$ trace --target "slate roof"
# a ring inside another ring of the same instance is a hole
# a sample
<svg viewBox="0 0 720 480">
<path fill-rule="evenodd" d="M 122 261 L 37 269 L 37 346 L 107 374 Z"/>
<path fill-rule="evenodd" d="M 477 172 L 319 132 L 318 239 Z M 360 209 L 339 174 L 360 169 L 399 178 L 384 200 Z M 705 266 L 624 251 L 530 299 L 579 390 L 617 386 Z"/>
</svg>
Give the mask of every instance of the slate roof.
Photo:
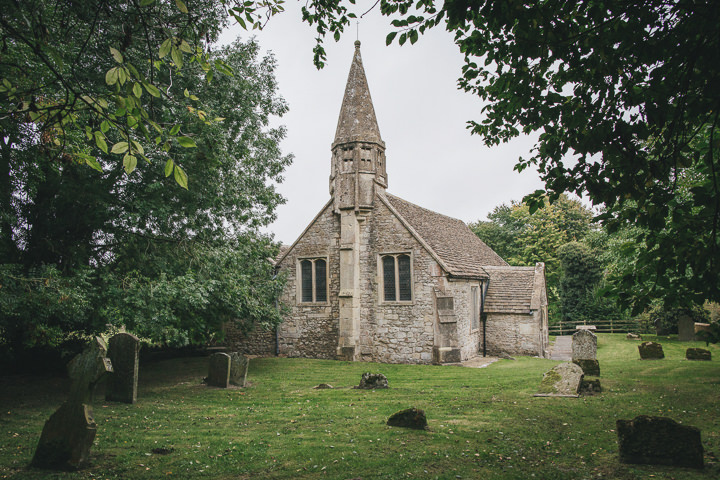
<svg viewBox="0 0 720 480">
<path fill-rule="evenodd" d="M 483 267 L 487 265 L 492 266 L 508 266 L 506 262 L 472 232 L 464 222 L 426 209 L 389 194 L 384 195 L 395 210 L 430 248 L 435 255 L 442 261 L 444 267 L 451 276 L 463 278 L 487 278 L 487 274 Z"/>
<path fill-rule="evenodd" d="M 533 303 L 533 292 L 535 283 L 536 267 L 510 266 L 501 267 L 487 266 L 484 270 L 489 274 L 490 279 L 484 307 L 484 311 L 488 313 L 530 313 L 532 307 L 538 308 Z M 541 269 L 537 274 L 543 274 Z"/>
</svg>

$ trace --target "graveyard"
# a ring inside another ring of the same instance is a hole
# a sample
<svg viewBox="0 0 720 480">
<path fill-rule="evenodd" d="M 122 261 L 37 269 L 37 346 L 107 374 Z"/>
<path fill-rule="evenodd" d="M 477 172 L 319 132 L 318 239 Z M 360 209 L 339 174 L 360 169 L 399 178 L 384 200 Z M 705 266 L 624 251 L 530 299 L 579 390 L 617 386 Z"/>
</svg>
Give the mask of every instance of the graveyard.
<svg viewBox="0 0 720 480">
<path fill-rule="evenodd" d="M 96 389 L 93 405 L 97 431 L 87 467 L 73 473 L 29 467 L 45 422 L 70 395 L 69 379 L 24 375 L 1 378 L 2 434 L 0 442 L 0 479 L 168 479 L 172 478 L 245 479 L 326 478 L 330 479 L 431 478 L 543 479 L 618 478 L 715 479 L 720 475 L 720 417 L 718 413 L 720 370 L 717 359 L 720 347 L 699 342 L 678 342 L 676 337 L 643 336 L 643 340 L 662 344 L 664 359 L 641 360 L 638 351 L 639 340 L 627 339 L 624 334 L 598 334 L 597 347 L 602 392 L 572 398 L 535 397 L 544 374 L 561 362 L 529 357 L 500 360 L 484 368 L 384 364 L 285 358 L 252 358 L 244 387 L 217 388 L 202 382 L 208 371 L 208 356 L 185 357 L 140 363 L 136 404 L 106 400 L 103 380 Z M 616 420 L 631 420 L 638 415 L 664 416 L 701 430 L 705 469 L 671 466 L 626 464 L 619 461 Z M 387 421 L 394 413 L 411 408 L 422 409 L 427 417 L 427 429 L 387 426 Z M 389 388 L 355 389 L 366 371 L 386 375 Z M 712 361 L 687 361 L 687 348 L 708 348 Z"/>
</svg>

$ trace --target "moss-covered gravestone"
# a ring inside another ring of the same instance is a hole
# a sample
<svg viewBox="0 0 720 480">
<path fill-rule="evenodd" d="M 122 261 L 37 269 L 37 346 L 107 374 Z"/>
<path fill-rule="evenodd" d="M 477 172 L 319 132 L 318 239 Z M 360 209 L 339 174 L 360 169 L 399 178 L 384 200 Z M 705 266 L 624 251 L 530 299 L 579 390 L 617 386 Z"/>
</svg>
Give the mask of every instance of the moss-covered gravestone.
<svg viewBox="0 0 720 480">
<path fill-rule="evenodd" d="M 585 375 L 592 376 L 600 376 L 600 370 L 599 363 L 597 359 L 597 336 L 588 330 L 580 330 L 572 336 L 572 362 L 581 367 Z"/>
<path fill-rule="evenodd" d="M 207 379 L 207 385 L 223 388 L 228 388 L 229 384 L 230 375 L 231 357 L 225 353 L 215 353 L 210 356 L 209 361 L 209 367 Z"/>
<path fill-rule="evenodd" d="M 92 445 L 96 435 L 97 426 L 94 420 L 92 405 L 93 391 L 98 381 L 108 372 L 112 372 L 112 364 L 106 356 L 108 347 L 101 338 L 97 337 L 88 347 L 68 364 L 68 370 L 72 383 L 69 397 L 48 420 L 45 424 L 31 463 L 34 467 L 53 469 L 76 470 L 84 467 L 88 464 Z"/>
<path fill-rule="evenodd" d="M 664 353 L 661 344 L 655 342 L 647 341 L 638 345 L 639 352 L 641 359 L 664 359 Z"/>
<path fill-rule="evenodd" d="M 574 363 L 565 362 L 555 366 L 554 368 L 544 374 L 544 375 L 535 397 L 547 397 L 551 396 L 560 397 L 577 397 L 584 374 L 582 369 Z"/>
<path fill-rule="evenodd" d="M 109 339 L 108 344 L 108 354 L 113 366 L 113 372 L 108 375 L 106 386 L 106 400 L 134 404 L 137 400 L 137 395 L 140 341 L 135 335 L 124 333 L 118 333 Z"/>
<path fill-rule="evenodd" d="M 642 415 L 636 417 L 632 420 L 620 420 L 616 421 L 619 449 L 620 461 L 624 463 L 669 465 L 696 468 L 703 468 L 703 451 L 700 430 L 694 427 L 682 425 L 667 417 L 648 416 Z"/>
<path fill-rule="evenodd" d="M 423 430 L 428 428 L 427 420 L 423 410 L 415 408 L 409 408 L 404 410 L 397 412 L 390 417 L 387 422 L 387 426 L 392 426 Z"/>
<path fill-rule="evenodd" d="M 709 350 L 700 348 L 688 348 L 686 351 L 686 360 L 692 360 L 711 361 L 711 353 Z"/>
</svg>

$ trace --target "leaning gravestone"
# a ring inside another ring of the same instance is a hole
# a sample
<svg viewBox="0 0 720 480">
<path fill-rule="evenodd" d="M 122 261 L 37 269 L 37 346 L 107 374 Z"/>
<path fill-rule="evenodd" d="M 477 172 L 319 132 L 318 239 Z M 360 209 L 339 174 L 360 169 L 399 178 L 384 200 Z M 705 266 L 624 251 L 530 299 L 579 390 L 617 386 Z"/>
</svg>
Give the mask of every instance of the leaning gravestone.
<svg viewBox="0 0 720 480">
<path fill-rule="evenodd" d="M 616 421 L 620 459 L 621 463 L 670 465 L 695 468 L 703 468 L 703 450 L 700 430 L 694 427 L 682 425 L 667 417 L 663 417 L 640 415 L 631 420 L 620 420 Z"/>
<path fill-rule="evenodd" d="M 711 353 L 709 350 L 700 348 L 688 348 L 686 351 L 686 360 L 694 360 L 711 361 Z"/>
<path fill-rule="evenodd" d="M 600 372 L 599 363 L 597 359 L 597 336 L 589 330 L 582 329 L 576 332 L 572 338 L 572 362 L 581 367 L 585 375 L 594 376 L 599 376 Z"/>
<path fill-rule="evenodd" d="M 638 345 L 639 352 L 641 359 L 660 359 L 664 358 L 664 353 L 661 344 L 655 342 L 647 341 Z"/>
<path fill-rule="evenodd" d="M 544 374 L 543 378 L 537 393 L 533 396 L 540 397 L 578 397 L 579 389 L 584 376 L 583 370 L 577 364 L 566 362 L 557 365 L 552 369 Z"/>
<path fill-rule="evenodd" d="M 138 338 L 134 335 L 126 333 L 119 333 L 110 338 L 108 345 L 108 354 L 113 366 L 113 372 L 108 375 L 106 387 L 106 400 L 134 404 L 137 400 L 138 375 L 140 342 Z"/>
<path fill-rule="evenodd" d="M 626 337 L 629 340 L 642 340 L 642 338 L 640 335 L 630 332 L 629 332 Z"/>
<path fill-rule="evenodd" d="M 678 321 L 678 341 L 685 342 L 692 341 L 696 341 L 695 332 L 695 322 L 691 317 L 687 315 L 682 315 Z"/>
<path fill-rule="evenodd" d="M 239 352 L 234 352 L 230 354 L 231 361 L 229 383 L 236 386 L 245 387 L 250 359 Z"/>
<path fill-rule="evenodd" d="M 209 358 L 209 368 L 207 380 L 207 384 L 210 386 L 214 386 L 224 388 L 228 388 L 229 384 L 231 359 L 229 355 L 225 353 L 214 353 Z"/>
<path fill-rule="evenodd" d="M 96 337 L 94 341 L 68 364 L 68 370 L 72 383 L 69 397 L 48 420 L 45 424 L 31 463 L 34 467 L 53 469 L 76 470 L 84 467 L 89 463 L 90 451 L 96 434 L 97 426 L 93 418 L 92 399 L 94 387 L 104 374 L 112 371 L 112 364 L 106 356 L 108 348 L 102 338 Z"/>
<path fill-rule="evenodd" d="M 361 380 L 359 385 L 354 388 L 363 389 L 381 389 L 388 388 L 388 381 L 386 377 L 382 374 L 375 374 L 367 372 L 362 374 Z"/>
<path fill-rule="evenodd" d="M 415 408 L 410 408 L 395 413 L 388 419 L 387 424 L 389 426 L 393 426 L 407 428 L 424 430 L 428 429 L 427 419 L 423 410 Z"/>
</svg>

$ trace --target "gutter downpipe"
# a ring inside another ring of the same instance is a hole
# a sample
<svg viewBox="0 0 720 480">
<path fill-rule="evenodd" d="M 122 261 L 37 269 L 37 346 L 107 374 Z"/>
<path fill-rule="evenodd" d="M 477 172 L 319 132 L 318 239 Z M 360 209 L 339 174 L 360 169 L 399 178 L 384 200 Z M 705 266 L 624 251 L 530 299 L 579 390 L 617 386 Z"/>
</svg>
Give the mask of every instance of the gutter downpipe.
<svg viewBox="0 0 720 480">
<path fill-rule="evenodd" d="M 487 356 L 486 331 L 486 321 L 487 319 L 484 313 L 484 307 L 486 294 L 489 287 L 490 279 L 488 276 L 487 283 L 486 281 L 483 290 L 482 288 L 480 311 L 480 316 L 483 323 L 483 357 Z"/>
</svg>

